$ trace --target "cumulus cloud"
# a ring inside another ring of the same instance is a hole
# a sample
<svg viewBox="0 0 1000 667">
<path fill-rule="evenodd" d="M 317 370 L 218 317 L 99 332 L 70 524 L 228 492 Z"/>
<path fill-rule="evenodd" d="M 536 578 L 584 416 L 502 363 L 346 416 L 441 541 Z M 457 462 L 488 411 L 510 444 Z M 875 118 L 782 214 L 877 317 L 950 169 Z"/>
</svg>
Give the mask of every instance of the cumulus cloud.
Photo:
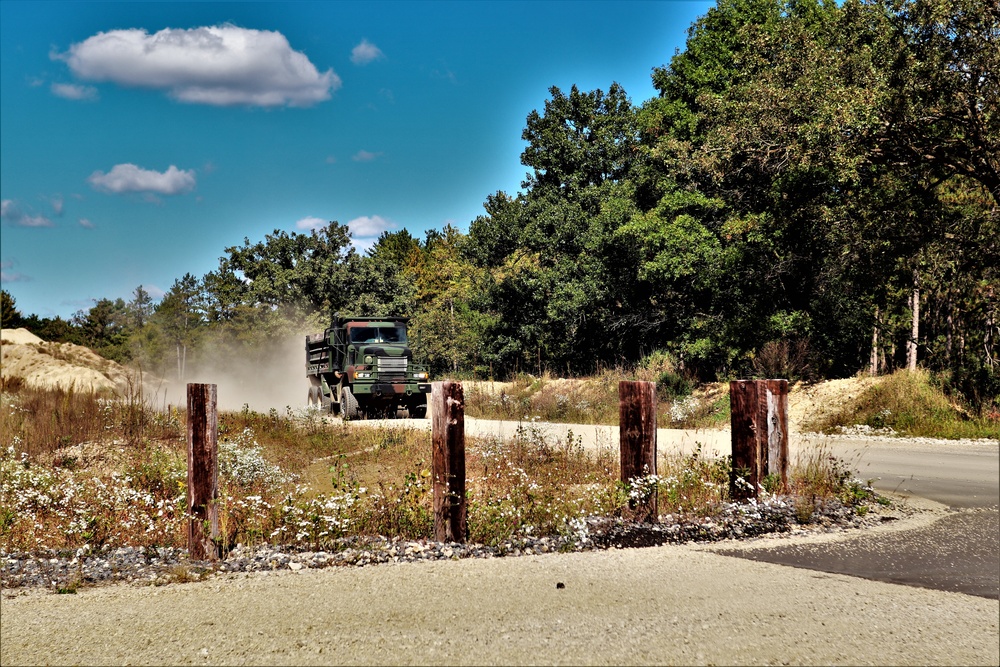
<svg viewBox="0 0 1000 667">
<path fill-rule="evenodd" d="M 79 221 L 79 225 L 84 228 L 89 229 L 94 229 L 95 227 L 93 222 L 86 218 L 80 218 Z"/>
<path fill-rule="evenodd" d="M 98 92 L 95 87 L 76 84 L 54 83 L 50 86 L 51 92 L 56 96 L 67 99 L 74 100 L 92 101 L 98 99 Z"/>
<path fill-rule="evenodd" d="M 9 199 L 0 200 L 0 220 L 15 225 L 25 227 L 53 227 L 54 223 L 49 219 L 42 215 L 32 215 L 21 210 L 17 203 Z"/>
<path fill-rule="evenodd" d="M 96 171 L 87 179 L 94 189 L 111 194 L 120 194 L 134 192 L 152 193 L 164 195 L 174 195 L 190 191 L 196 186 L 195 170 L 181 170 L 172 165 L 163 173 L 141 168 L 131 163 L 117 164 L 107 173 Z"/>
<path fill-rule="evenodd" d="M 76 76 L 87 81 L 108 81 L 124 86 L 163 90 L 179 101 L 220 106 L 308 106 L 329 99 L 332 91 L 341 88 L 341 80 L 331 68 L 321 74 L 305 54 L 292 49 L 286 37 L 279 32 L 248 29 L 227 25 L 187 29 L 165 29 L 152 34 L 140 29 L 114 30 L 97 34 L 71 46 L 67 52 L 55 57 L 66 62 Z"/>
<path fill-rule="evenodd" d="M 358 162 L 369 162 L 373 161 L 383 154 L 380 152 L 372 152 L 364 150 L 359 150 L 353 157 L 352 155 L 352 160 Z"/>
<path fill-rule="evenodd" d="M 297 229 L 304 230 L 314 230 L 327 226 L 327 221 L 321 218 L 310 216 L 301 219 L 296 222 Z"/>
<path fill-rule="evenodd" d="M 377 60 L 383 59 L 385 57 L 383 52 L 375 45 L 371 43 L 365 38 L 360 43 L 353 48 L 351 54 L 351 62 L 357 65 L 365 65 Z"/>
<path fill-rule="evenodd" d="M 396 224 L 377 215 L 372 216 L 362 216 L 349 221 L 348 225 L 353 237 L 358 237 L 362 238 L 379 236 L 382 232 L 397 228 Z"/>
</svg>

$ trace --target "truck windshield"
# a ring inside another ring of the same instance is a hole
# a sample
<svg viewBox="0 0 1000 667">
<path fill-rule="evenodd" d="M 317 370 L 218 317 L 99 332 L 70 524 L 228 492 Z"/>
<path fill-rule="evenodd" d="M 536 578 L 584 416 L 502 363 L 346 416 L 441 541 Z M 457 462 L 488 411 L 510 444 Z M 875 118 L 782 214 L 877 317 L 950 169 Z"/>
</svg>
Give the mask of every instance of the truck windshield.
<svg viewBox="0 0 1000 667">
<path fill-rule="evenodd" d="M 406 331 L 404 327 L 355 327 L 350 329 L 350 343 L 384 343 L 403 344 L 407 343 Z"/>
</svg>

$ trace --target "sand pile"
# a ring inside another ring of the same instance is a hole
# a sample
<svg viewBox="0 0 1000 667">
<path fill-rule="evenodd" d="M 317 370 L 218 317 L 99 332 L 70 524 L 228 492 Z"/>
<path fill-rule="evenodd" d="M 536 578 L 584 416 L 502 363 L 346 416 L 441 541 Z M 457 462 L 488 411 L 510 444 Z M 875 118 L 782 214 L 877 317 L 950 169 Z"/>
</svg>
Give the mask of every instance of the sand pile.
<svg viewBox="0 0 1000 667">
<path fill-rule="evenodd" d="M 58 388 L 85 391 L 118 391 L 128 385 L 130 373 L 127 368 L 97 355 L 88 348 L 68 343 L 48 343 L 24 329 L 1 329 L 0 334 L 0 374 L 4 378 L 21 377 L 26 385 L 39 388 Z"/>
</svg>

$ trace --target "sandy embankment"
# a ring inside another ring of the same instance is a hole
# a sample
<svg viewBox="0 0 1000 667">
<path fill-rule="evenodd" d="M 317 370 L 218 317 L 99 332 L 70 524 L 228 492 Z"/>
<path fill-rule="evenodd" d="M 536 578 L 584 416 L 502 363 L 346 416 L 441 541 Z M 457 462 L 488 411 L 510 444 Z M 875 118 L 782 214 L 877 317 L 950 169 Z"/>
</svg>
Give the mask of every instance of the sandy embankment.
<svg viewBox="0 0 1000 667">
<path fill-rule="evenodd" d="M 88 348 L 68 343 L 54 343 L 46 342 L 24 329 L 2 329 L 0 333 L 0 372 L 3 378 L 21 377 L 27 386 L 42 388 L 61 388 L 65 390 L 112 392 L 128 386 L 131 374 L 125 367 L 99 356 Z"/>
</svg>

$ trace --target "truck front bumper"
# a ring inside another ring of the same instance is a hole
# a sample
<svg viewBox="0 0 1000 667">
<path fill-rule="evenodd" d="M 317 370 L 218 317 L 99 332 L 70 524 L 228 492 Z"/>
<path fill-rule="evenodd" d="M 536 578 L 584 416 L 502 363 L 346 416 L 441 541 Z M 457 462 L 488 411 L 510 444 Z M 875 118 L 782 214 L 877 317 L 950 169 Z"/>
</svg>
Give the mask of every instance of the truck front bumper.
<svg viewBox="0 0 1000 667">
<path fill-rule="evenodd" d="M 405 396 L 414 395 L 426 394 L 431 392 L 431 383 L 396 383 L 376 382 L 371 384 L 363 384 L 357 383 L 351 388 L 356 395 L 370 395 L 377 398 L 381 397 L 390 398 L 394 397 L 401 398 Z"/>
</svg>

